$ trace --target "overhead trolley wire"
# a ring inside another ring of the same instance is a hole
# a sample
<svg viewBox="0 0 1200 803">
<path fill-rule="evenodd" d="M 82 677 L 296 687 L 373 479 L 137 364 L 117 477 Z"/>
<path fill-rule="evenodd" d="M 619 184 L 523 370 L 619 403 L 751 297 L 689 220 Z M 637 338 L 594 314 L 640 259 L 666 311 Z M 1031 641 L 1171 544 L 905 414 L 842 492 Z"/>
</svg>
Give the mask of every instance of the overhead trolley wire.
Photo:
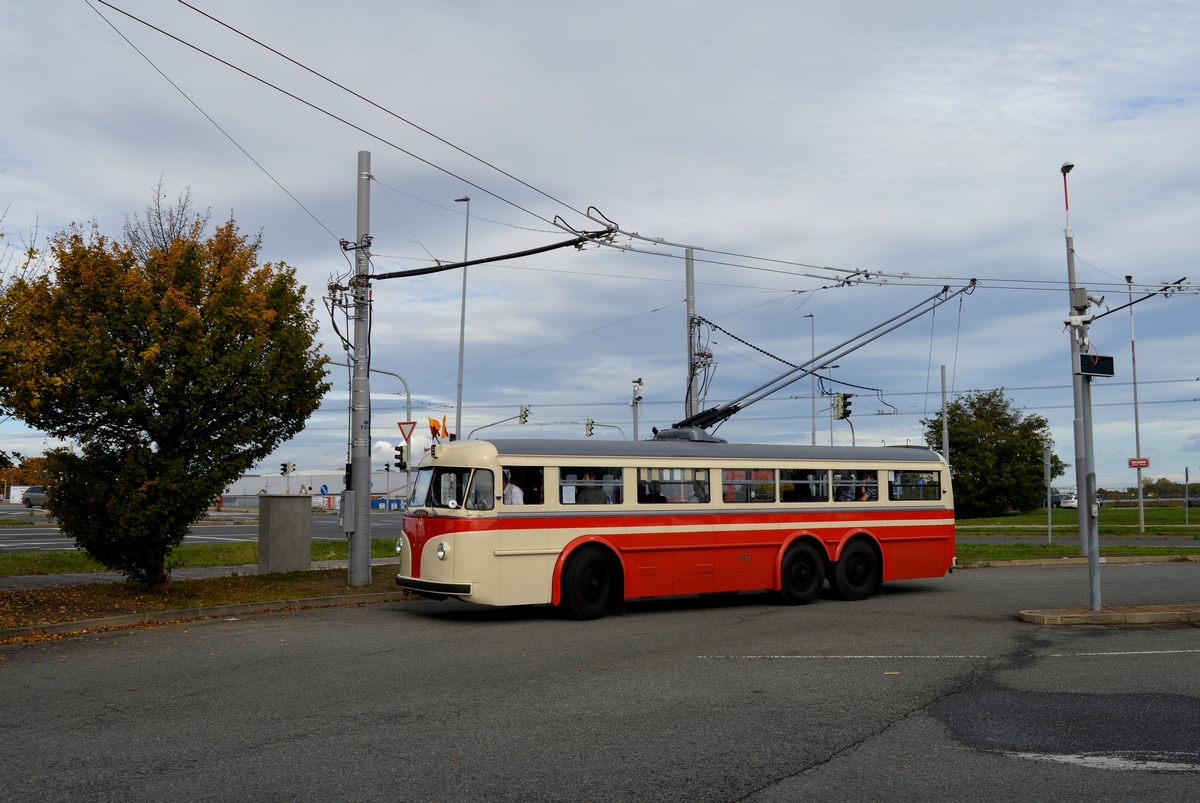
<svg viewBox="0 0 1200 803">
<path fill-rule="evenodd" d="M 197 8 L 184 0 L 176 0 L 181 4 L 199 14 L 276 55 L 294 65 L 325 81 L 373 107 L 431 137 L 464 155 L 554 202 L 582 216 L 587 215 L 567 203 L 455 144 L 321 73 L 296 60 L 225 22 Z"/>
<path fill-rule="evenodd" d="M 338 237 L 326 225 L 278 180 L 180 87 L 141 50 L 87 0 L 85 0 L 91 9 L 110 27 L 162 77 L 252 162 L 274 183 L 336 241 Z"/>
<path fill-rule="evenodd" d="M 201 54 L 342 124 L 406 155 L 436 170 L 550 225 L 555 225 L 552 221 L 494 192 L 410 151 L 395 143 L 326 109 L 256 75 L 131 13 L 120 8 L 105 0 L 94 0 L 97 2 L 160 34 Z M 575 211 L 572 207 L 566 207 Z"/>
</svg>

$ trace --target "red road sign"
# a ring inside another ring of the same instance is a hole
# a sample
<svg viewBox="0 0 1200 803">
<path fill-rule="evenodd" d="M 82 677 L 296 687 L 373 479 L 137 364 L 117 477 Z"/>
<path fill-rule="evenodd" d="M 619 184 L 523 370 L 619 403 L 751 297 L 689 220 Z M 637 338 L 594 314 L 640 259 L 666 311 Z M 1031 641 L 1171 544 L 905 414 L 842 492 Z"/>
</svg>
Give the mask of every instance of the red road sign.
<svg viewBox="0 0 1200 803">
<path fill-rule="evenodd" d="M 411 435 L 417 423 L 413 421 L 408 421 L 406 422 L 397 422 L 405 442 L 408 443 Z"/>
<path fill-rule="evenodd" d="M 1149 458 L 1129 458 L 1128 462 L 1129 468 L 1148 468 L 1150 464 Z"/>
</svg>

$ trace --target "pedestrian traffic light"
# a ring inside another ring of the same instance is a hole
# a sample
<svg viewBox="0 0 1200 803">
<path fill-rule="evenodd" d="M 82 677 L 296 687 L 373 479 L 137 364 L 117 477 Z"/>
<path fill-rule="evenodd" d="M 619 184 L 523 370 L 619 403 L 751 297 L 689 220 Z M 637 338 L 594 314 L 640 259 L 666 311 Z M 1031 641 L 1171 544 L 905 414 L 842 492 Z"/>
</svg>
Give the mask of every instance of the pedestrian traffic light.
<svg viewBox="0 0 1200 803">
<path fill-rule="evenodd" d="M 593 419 L 588 418 L 585 423 L 585 435 L 590 438 L 593 434 L 593 429 L 594 423 Z"/>
<path fill-rule="evenodd" d="M 406 455 L 407 449 L 406 445 L 400 445 L 395 447 L 395 467 L 399 470 L 403 471 L 407 469 L 407 464 Z"/>
<path fill-rule="evenodd" d="M 519 419 L 519 423 L 523 424 L 527 423 L 528 412 L 529 412 L 528 408 L 524 406 L 520 407 Z"/>
</svg>

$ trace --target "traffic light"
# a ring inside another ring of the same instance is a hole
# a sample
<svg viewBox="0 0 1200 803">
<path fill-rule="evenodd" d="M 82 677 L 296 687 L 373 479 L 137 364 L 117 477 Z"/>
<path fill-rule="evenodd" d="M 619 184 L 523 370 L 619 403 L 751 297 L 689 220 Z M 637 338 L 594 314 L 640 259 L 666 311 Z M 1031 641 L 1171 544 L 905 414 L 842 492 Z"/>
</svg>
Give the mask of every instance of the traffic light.
<svg viewBox="0 0 1200 803">
<path fill-rule="evenodd" d="M 835 418 L 839 420 L 848 418 L 851 414 L 851 404 L 850 400 L 853 394 L 847 393 L 835 393 L 834 408 Z"/>
<path fill-rule="evenodd" d="M 407 464 L 406 455 L 407 447 L 404 445 L 399 445 L 395 447 L 395 467 L 399 470 L 403 471 L 407 469 Z"/>
<path fill-rule="evenodd" d="M 519 423 L 523 424 L 527 423 L 529 409 L 523 405 L 520 409 L 519 418 Z"/>
<path fill-rule="evenodd" d="M 289 476 L 295 471 L 295 467 L 294 463 L 287 462 L 283 462 L 281 465 L 281 475 L 285 476 Z"/>
<path fill-rule="evenodd" d="M 284 461 L 281 465 L 281 476 L 288 476 L 288 463 Z"/>
<path fill-rule="evenodd" d="M 593 419 L 588 418 L 585 423 L 585 435 L 590 438 L 593 434 L 593 429 L 594 423 Z"/>
</svg>

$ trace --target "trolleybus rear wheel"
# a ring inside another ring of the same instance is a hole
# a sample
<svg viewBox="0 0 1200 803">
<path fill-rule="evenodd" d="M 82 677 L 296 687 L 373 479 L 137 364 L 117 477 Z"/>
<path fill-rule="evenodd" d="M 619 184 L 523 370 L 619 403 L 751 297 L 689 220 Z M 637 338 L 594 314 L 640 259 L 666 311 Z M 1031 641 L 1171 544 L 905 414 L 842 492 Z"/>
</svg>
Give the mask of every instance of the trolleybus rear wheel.
<svg viewBox="0 0 1200 803">
<path fill-rule="evenodd" d="M 563 601 L 568 612 L 576 618 L 584 620 L 601 618 L 612 609 L 615 590 L 615 573 L 610 559 L 600 548 L 587 547 L 577 551 L 568 559 L 563 572 Z"/>
<path fill-rule="evenodd" d="M 863 600 L 877 591 L 880 583 L 880 563 L 875 550 L 865 541 L 859 539 L 850 541 L 845 547 L 836 565 L 831 585 L 838 594 L 847 600 Z"/>
<path fill-rule="evenodd" d="M 812 603 L 824 585 L 824 561 L 811 544 L 800 542 L 792 545 L 785 554 L 781 566 L 781 586 L 780 597 L 788 604 L 796 605 Z"/>
</svg>

